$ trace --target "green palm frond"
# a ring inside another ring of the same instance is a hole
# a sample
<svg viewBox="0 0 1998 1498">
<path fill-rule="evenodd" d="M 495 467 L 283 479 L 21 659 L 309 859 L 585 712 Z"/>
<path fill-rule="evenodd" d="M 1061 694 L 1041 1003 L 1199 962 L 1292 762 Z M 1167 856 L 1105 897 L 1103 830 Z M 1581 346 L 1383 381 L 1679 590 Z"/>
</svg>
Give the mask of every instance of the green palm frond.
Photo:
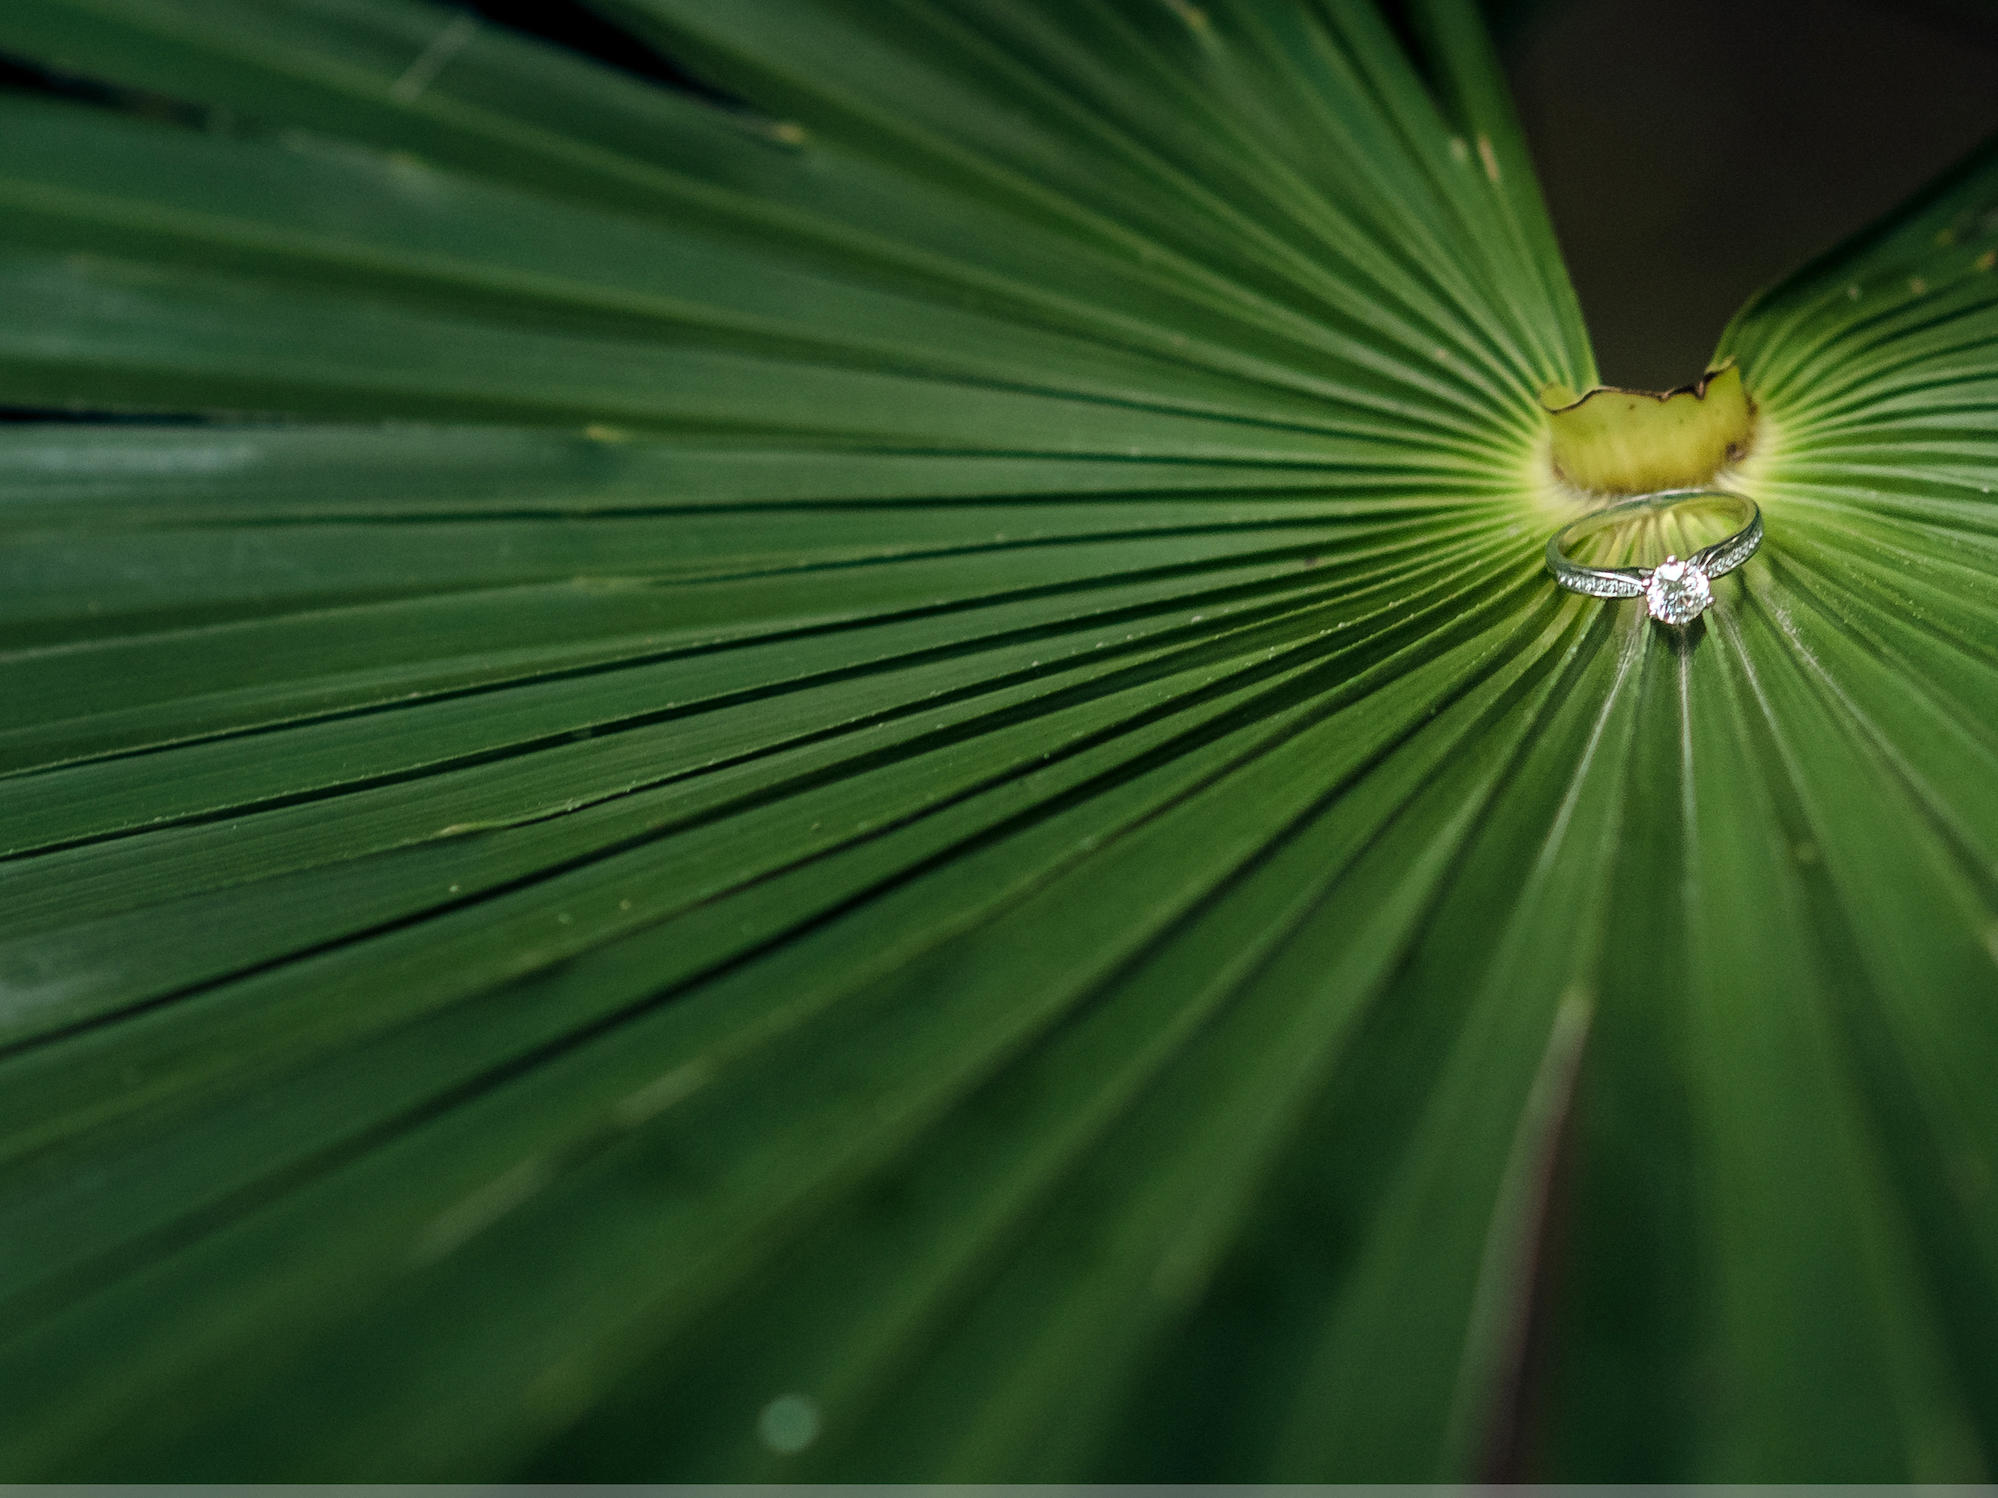
<svg viewBox="0 0 1998 1498">
<path fill-rule="evenodd" d="M 1998 1459 L 1998 476 L 1998 156 L 1979 157 L 1909 210 L 1756 301 L 1722 339 L 1757 407 L 1754 447 L 1726 479 L 1762 503 L 1769 543 L 1685 635 L 1552 587 L 1539 549 L 1574 504 L 1551 473 L 1542 392 L 1595 384 L 1593 360 L 1498 72 L 1467 4 L 1417 5 L 1415 52 L 1356 0 L 605 0 L 600 9 L 738 103 L 666 89 L 426 0 L 11 0 L 0 50 L 89 87 L 0 96 L 0 402 L 85 416 L 0 428 L 0 1466 L 9 1479 L 1416 1479 L 1524 1471 L 1571 1479 L 1976 1479 Z"/>
</svg>

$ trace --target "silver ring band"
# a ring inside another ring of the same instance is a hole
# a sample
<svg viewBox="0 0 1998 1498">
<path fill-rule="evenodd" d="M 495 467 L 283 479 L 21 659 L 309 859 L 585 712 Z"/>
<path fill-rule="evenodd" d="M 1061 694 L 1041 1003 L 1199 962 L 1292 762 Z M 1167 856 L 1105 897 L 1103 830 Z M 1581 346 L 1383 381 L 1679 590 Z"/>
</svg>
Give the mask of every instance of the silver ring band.
<svg viewBox="0 0 1998 1498">
<path fill-rule="evenodd" d="M 1562 587 L 1585 595 L 1605 599 L 1645 597 L 1650 614 L 1664 623 L 1689 624 L 1711 604 L 1710 580 L 1738 568 L 1754 554 L 1763 540 L 1763 523 L 1759 507 L 1745 496 L 1721 490 L 1671 490 L 1642 495 L 1590 512 L 1558 530 L 1547 542 L 1546 567 Z M 1721 502 L 1736 508 L 1745 522 L 1731 534 L 1681 560 L 1672 555 L 1653 567 L 1593 567 L 1575 561 L 1567 553 L 1568 544 L 1589 533 L 1638 514 L 1666 509 L 1696 500 Z"/>
</svg>

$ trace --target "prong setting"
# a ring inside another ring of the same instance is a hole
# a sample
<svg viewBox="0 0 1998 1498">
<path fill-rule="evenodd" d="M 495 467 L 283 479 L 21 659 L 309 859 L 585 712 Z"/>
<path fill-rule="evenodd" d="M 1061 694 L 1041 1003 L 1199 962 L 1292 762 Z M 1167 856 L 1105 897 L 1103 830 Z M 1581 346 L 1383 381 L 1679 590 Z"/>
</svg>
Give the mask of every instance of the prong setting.
<svg viewBox="0 0 1998 1498">
<path fill-rule="evenodd" d="M 1713 602 L 1709 575 L 1698 564 L 1669 556 L 1645 576 L 1645 600 L 1650 615 L 1660 622 L 1682 627 L 1698 618 Z"/>
</svg>

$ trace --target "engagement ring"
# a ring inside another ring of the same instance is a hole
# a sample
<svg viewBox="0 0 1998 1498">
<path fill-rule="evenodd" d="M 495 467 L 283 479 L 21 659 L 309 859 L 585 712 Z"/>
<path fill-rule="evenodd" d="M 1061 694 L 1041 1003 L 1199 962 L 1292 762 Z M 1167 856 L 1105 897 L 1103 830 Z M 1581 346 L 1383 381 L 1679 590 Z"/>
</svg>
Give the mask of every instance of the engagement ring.
<svg viewBox="0 0 1998 1498">
<path fill-rule="evenodd" d="M 1763 523 L 1758 506 L 1741 495 L 1715 490 L 1673 490 L 1643 495 L 1596 510 L 1559 529 L 1547 542 L 1546 565 L 1561 587 L 1601 599 L 1643 597 L 1653 619 L 1682 626 L 1699 617 L 1712 602 L 1711 580 L 1739 567 L 1753 555 L 1763 540 Z M 1731 534 L 1682 560 L 1671 554 L 1654 567 L 1594 567 L 1577 562 L 1567 553 L 1570 544 L 1621 521 L 1696 501 L 1731 507 L 1743 521 Z"/>
</svg>

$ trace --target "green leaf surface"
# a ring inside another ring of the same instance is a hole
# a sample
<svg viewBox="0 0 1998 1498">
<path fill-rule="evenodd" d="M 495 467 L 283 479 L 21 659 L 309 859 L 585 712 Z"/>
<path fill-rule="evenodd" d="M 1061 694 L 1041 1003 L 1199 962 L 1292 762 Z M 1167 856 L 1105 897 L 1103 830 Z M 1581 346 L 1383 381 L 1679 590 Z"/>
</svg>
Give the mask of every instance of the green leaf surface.
<svg viewBox="0 0 1998 1498">
<path fill-rule="evenodd" d="M 1998 1453 L 1998 509 L 1998 155 L 1752 302 L 1722 338 L 1757 408 L 1755 447 L 1727 479 L 1763 506 L 1769 541 L 1687 632 L 1554 589 L 1539 553 L 1574 503 L 1548 475 L 1540 390 L 1593 383 L 1594 364 L 1496 63 L 1467 3 L 1426 0 L 1404 38 L 1358 0 L 602 0 L 602 12 L 738 103 L 671 90 L 426 0 L 18 0 L 0 9 L 0 50 L 92 88 L 0 96 L 0 401 L 79 416 L 0 427 L 0 1471 L 12 1480 L 1980 1480 Z"/>
</svg>

